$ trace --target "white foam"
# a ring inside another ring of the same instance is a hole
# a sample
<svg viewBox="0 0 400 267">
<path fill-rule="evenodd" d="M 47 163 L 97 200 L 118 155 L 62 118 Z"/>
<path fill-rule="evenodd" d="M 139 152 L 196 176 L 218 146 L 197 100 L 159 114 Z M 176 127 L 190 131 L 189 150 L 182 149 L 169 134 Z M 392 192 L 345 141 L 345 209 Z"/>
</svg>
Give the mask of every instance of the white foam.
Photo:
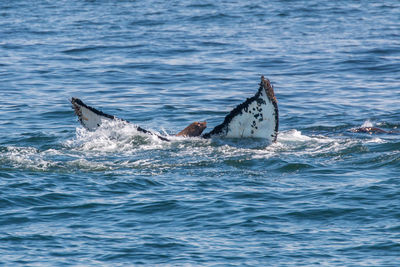
<svg viewBox="0 0 400 267">
<path fill-rule="evenodd" d="M 94 151 L 107 153 L 132 151 L 140 146 L 143 149 L 149 149 L 160 148 L 168 142 L 161 141 L 156 135 L 146 134 L 138 131 L 135 125 L 119 120 L 103 120 L 101 126 L 94 131 L 89 131 L 80 126 L 76 130 L 76 138 L 65 142 L 66 147 L 76 148 L 82 151 Z"/>
<path fill-rule="evenodd" d="M 113 168 L 112 164 L 108 164 L 103 162 L 100 162 L 95 160 L 91 160 L 84 158 L 80 158 L 66 162 L 66 166 L 70 169 L 75 168 L 83 170 L 98 171 L 104 171 L 113 169 Z"/>
<path fill-rule="evenodd" d="M 295 129 L 291 129 L 293 130 L 283 131 L 285 132 L 280 132 L 278 136 L 278 142 L 286 143 L 297 142 L 306 142 L 325 143 L 329 143 L 333 141 L 334 139 L 324 136 L 320 135 L 312 136 L 312 137 L 305 135 L 302 134 L 302 132 Z"/>
<path fill-rule="evenodd" d="M 7 148 L 7 152 L 0 154 L 5 162 L 12 165 L 13 167 L 33 169 L 36 170 L 45 170 L 51 167 L 56 165 L 56 163 L 50 160 L 47 160 L 45 153 L 41 152 L 35 148 L 31 147 L 19 147 L 9 146 Z"/>
<path fill-rule="evenodd" d="M 374 127 L 373 123 L 369 120 L 368 120 L 364 122 L 361 127 L 363 128 L 366 127 Z"/>
<path fill-rule="evenodd" d="M 93 132 L 88 131 L 81 127 L 76 128 L 76 137 L 64 142 L 64 146 L 57 148 L 42 150 L 32 147 L 22 147 L 8 146 L 0 155 L 0 161 L 6 165 L 18 168 L 40 170 L 59 169 L 68 171 L 77 169 L 87 171 L 124 171 L 128 172 L 134 169 L 146 174 L 157 173 L 184 166 L 199 166 L 213 162 L 223 162 L 230 159 L 267 159 L 275 157 L 280 158 L 291 157 L 308 158 L 312 161 L 321 157 L 327 160 L 341 160 L 342 155 L 347 153 L 348 148 L 373 143 L 381 143 L 385 141 L 378 138 L 361 139 L 354 137 L 339 136 L 329 137 L 318 135 L 306 135 L 295 129 L 280 132 L 276 143 L 271 144 L 257 143 L 258 139 L 214 139 L 188 138 L 169 136 L 170 142 L 165 142 L 154 136 L 138 132 L 135 126 L 121 121 L 111 121 L 106 123 Z"/>
<path fill-rule="evenodd" d="M 365 143 L 375 143 L 379 144 L 386 143 L 386 141 L 378 137 L 376 137 L 365 141 Z"/>
<path fill-rule="evenodd" d="M 353 139 L 337 138 L 332 138 L 320 135 L 312 136 L 308 136 L 295 129 L 279 132 L 277 142 L 269 146 L 262 150 L 256 150 L 255 152 L 254 158 L 268 158 L 272 156 L 277 156 L 281 157 L 286 155 L 303 157 L 304 156 L 313 156 L 321 154 L 336 152 L 343 150 L 353 145 L 359 141 Z"/>
</svg>

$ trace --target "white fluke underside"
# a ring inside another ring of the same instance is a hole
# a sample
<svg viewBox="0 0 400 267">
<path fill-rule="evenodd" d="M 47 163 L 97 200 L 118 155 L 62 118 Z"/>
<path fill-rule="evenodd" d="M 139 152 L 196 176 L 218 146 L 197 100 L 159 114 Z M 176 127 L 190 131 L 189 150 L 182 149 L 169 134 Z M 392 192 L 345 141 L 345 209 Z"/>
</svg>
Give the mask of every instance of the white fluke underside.
<svg viewBox="0 0 400 267">
<path fill-rule="evenodd" d="M 216 127 L 210 132 L 204 135 L 204 137 L 208 138 L 216 136 L 231 138 L 261 138 L 272 142 L 276 141 L 278 132 L 279 120 L 278 107 L 274 92 L 270 82 L 262 77 L 259 89 L 255 95 L 233 109 L 225 118 L 224 122 Z"/>
<path fill-rule="evenodd" d="M 244 108 L 241 113 L 232 118 L 231 122 L 227 126 L 226 137 L 231 138 L 265 138 L 270 139 L 274 136 L 275 132 L 275 110 L 274 106 L 271 102 L 266 95 L 265 91 L 263 90 L 258 99 L 253 101 L 249 103 L 248 107 Z"/>
<path fill-rule="evenodd" d="M 76 98 L 72 98 L 71 102 L 76 115 L 77 115 L 79 120 L 81 123 L 87 130 L 92 131 L 96 130 L 102 123 L 102 121 L 107 120 L 111 120 L 115 119 L 115 117 L 104 113 L 98 110 L 88 106 L 84 104 L 81 100 Z"/>
<path fill-rule="evenodd" d="M 81 122 L 85 128 L 92 131 L 99 127 L 102 123 L 102 121 L 106 120 L 110 121 L 111 119 L 104 116 L 101 116 L 97 114 L 85 107 L 81 106 L 80 108 L 82 113 L 81 120 Z"/>
</svg>

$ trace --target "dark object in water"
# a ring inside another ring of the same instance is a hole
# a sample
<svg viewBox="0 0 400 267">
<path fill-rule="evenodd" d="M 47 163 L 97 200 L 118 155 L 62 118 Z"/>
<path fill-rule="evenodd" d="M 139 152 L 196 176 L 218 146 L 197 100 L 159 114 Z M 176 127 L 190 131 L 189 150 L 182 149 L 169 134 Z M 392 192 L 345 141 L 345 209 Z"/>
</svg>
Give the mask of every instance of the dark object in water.
<svg viewBox="0 0 400 267">
<path fill-rule="evenodd" d="M 397 131 L 386 131 L 380 128 L 374 127 L 360 127 L 358 128 L 350 129 L 351 132 L 358 133 L 376 134 L 385 134 L 400 133 Z"/>
<path fill-rule="evenodd" d="M 207 124 L 204 120 L 204 122 L 194 122 L 188 126 L 176 135 L 176 136 L 191 137 L 195 137 L 200 136 L 203 131 L 207 126 Z"/>
</svg>

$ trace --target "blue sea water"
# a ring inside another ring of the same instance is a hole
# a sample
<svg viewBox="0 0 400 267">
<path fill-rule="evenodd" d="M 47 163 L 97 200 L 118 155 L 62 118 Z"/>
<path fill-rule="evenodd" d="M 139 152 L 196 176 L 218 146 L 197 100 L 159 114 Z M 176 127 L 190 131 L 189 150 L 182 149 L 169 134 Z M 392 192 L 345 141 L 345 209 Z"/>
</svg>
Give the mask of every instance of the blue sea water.
<svg viewBox="0 0 400 267">
<path fill-rule="evenodd" d="M 349 129 L 362 126 L 375 126 L 393 132 L 400 130 L 400 1 L 303 1 L 297 0 L 277 1 L 103 1 L 27 1 L 0 1 L 0 266 L 134 266 L 400 266 L 400 133 L 384 134 L 351 133 Z M 199 138 L 173 138 L 172 142 L 165 142 L 137 134 L 133 126 L 117 122 L 106 125 L 94 132 L 88 132 L 80 126 L 69 104 L 70 97 L 79 97 L 88 104 L 162 134 L 176 133 L 192 122 L 206 120 L 211 131 L 231 109 L 256 92 L 261 74 L 267 76 L 274 85 L 280 111 L 280 128 L 278 142 L 266 147 L 252 140 L 203 140 Z"/>
</svg>

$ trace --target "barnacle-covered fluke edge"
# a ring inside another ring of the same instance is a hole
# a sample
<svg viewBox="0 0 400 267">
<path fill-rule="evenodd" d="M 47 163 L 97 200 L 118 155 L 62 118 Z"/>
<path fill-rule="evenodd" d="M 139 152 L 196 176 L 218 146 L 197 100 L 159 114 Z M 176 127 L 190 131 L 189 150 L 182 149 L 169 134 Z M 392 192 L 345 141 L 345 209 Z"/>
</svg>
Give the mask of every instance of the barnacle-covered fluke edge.
<svg viewBox="0 0 400 267">
<path fill-rule="evenodd" d="M 268 79 L 266 79 L 262 76 L 259 88 L 256 94 L 234 108 L 225 118 L 222 124 L 218 125 L 210 132 L 203 135 L 204 138 L 209 138 L 214 136 L 218 136 L 234 138 L 264 138 L 274 142 L 277 140 L 279 125 L 279 113 L 278 106 L 273 87 Z"/>
</svg>

